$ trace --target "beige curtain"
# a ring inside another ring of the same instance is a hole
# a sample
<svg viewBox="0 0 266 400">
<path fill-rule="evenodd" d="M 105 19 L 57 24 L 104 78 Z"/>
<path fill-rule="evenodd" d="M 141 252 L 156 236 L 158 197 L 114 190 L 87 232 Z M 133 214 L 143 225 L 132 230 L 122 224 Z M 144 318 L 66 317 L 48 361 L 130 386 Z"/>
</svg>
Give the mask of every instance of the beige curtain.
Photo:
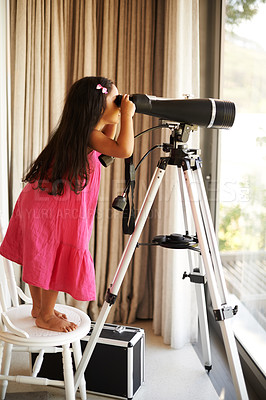
<svg viewBox="0 0 266 400">
<path fill-rule="evenodd" d="M 3 232 L 7 229 L 9 212 L 9 206 L 7 192 L 8 194 L 8 175 L 10 155 L 9 145 L 10 133 L 10 74 L 10 55 L 9 51 L 10 47 L 9 28 L 9 1 L 0 2 L 0 77 L 1 75 L 0 83 L 0 225 Z M 4 266 L 1 257 L 0 260 L 0 280 L 3 285 L 4 291 L 7 287 L 4 271 Z M 6 294 L 6 302 L 10 301 L 8 296 Z"/>
<path fill-rule="evenodd" d="M 84 75 L 94 75 L 96 70 L 96 33 L 95 26 L 96 14 L 95 1 L 76 1 L 10 0 L 10 20 L 11 84 L 11 118 L 10 159 L 8 175 L 9 185 L 9 199 L 11 212 L 22 188 L 21 179 L 31 162 L 35 159 L 46 144 L 50 134 L 55 127 L 63 107 L 65 95 L 69 87 L 75 80 Z M 60 295 L 60 301 L 64 301 L 64 296 Z M 87 308 L 83 303 L 80 307 Z"/>
<path fill-rule="evenodd" d="M 163 71 L 162 57 L 164 17 L 164 1 L 100 1 L 96 4 L 99 8 L 97 16 L 98 39 L 97 54 L 98 63 L 96 72 L 100 75 L 109 75 L 116 83 L 121 93 L 150 93 L 161 95 L 162 91 L 162 82 L 161 78 Z M 113 167 L 103 171 L 102 184 L 99 198 L 96 225 L 96 239 L 95 256 L 98 297 L 98 304 L 91 304 L 92 314 L 97 316 L 98 306 L 102 304 L 106 290 L 112 281 L 127 238 L 122 235 L 122 215 L 111 208 L 112 200 L 123 191 L 125 185 L 124 180 L 124 162 L 117 159 Z M 151 259 L 152 255 L 149 248 L 137 250 L 126 275 L 115 305 L 108 320 L 127 322 L 133 322 L 137 316 L 143 318 L 151 318 L 153 306 L 153 278 L 154 262 L 148 264 L 143 260 Z M 137 186 L 135 192 L 135 208 L 139 208 L 144 197 L 151 174 L 151 162 L 145 162 L 137 174 Z M 135 165 L 142 155 L 159 139 L 158 134 L 155 139 L 151 134 L 136 140 L 134 156 Z M 135 132 L 137 133 L 151 126 L 151 118 L 139 115 L 135 115 Z M 142 241 L 148 241 L 149 228 L 143 232 Z M 101 247 L 97 246 L 97 237 L 102 238 Z"/>
<path fill-rule="evenodd" d="M 196 95 L 198 58 L 197 49 L 197 0 L 46 0 L 10 0 L 11 29 L 12 125 L 11 159 L 9 175 L 10 202 L 13 207 L 21 189 L 21 177 L 30 163 L 39 153 L 46 143 L 50 133 L 55 126 L 63 106 L 66 91 L 75 80 L 85 75 L 102 75 L 113 79 L 121 93 L 146 93 L 158 96 L 179 97 L 188 92 Z M 114 164 L 103 171 L 95 226 L 90 248 L 95 262 L 97 290 L 97 301 L 89 304 L 89 312 L 92 318 L 96 319 L 107 289 L 111 283 L 124 246 L 128 238 L 122 234 L 122 215 L 111 208 L 112 200 L 124 190 L 124 160 L 116 160 Z M 160 250 L 144 246 L 136 251 L 108 321 L 132 322 L 137 318 L 153 318 L 154 282 Z M 142 165 L 136 176 L 135 205 L 136 211 L 140 207 L 161 152 L 157 149 Z M 163 193 L 153 208 L 141 237 L 141 242 L 148 242 L 157 234 L 164 233 L 165 217 L 162 207 L 165 201 Z M 155 144 L 160 144 L 168 134 L 155 131 L 136 139 L 134 157 L 135 165 L 144 153 Z M 135 115 L 134 120 L 136 134 L 159 121 L 143 115 Z M 68 302 L 85 309 L 88 305 L 79 303 L 67 296 Z M 164 193 L 172 178 L 168 177 L 160 191 Z"/>
<path fill-rule="evenodd" d="M 10 155 L 9 147 L 10 127 L 10 56 L 9 52 L 10 44 L 8 32 L 9 30 L 9 11 L 8 2 L 0 2 L 0 16 L 1 20 L 0 29 L 0 41 L 1 39 L 0 48 L 0 73 L 1 77 L 0 88 L 0 140 L 0 166 L 1 170 L 0 179 L 0 221 L 4 231 L 6 230 L 8 222 L 8 212 L 9 208 L 7 192 L 8 194 L 8 170 Z"/>
<path fill-rule="evenodd" d="M 63 107 L 65 94 L 71 83 L 81 76 L 95 73 L 96 54 L 95 49 L 96 45 L 95 18 L 95 1 L 64 1 L 10 0 L 11 45 L 12 113 L 12 133 L 11 148 L 12 156 L 10 170 L 11 203 L 13 206 L 21 190 L 21 177 L 30 164 L 38 155 L 47 142 L 49 135 L 56 125 Z"/>
</svg>

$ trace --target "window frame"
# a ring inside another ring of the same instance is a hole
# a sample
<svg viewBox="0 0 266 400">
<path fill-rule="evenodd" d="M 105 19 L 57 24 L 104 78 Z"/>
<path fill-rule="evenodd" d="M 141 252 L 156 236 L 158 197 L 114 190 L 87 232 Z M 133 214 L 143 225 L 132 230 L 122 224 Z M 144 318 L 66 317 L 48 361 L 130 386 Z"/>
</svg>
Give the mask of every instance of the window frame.
<svg viewBox="0 0 266 400">
<path fill-rule="evenodd" d="M 223 54 L 225 30 L 226 0 L 199 0 L 200 14 L 199 30 L 200 32 L 200 97 L 223 98 L 223 69 L 224 59 Z M 215 230 L 218 238 L 219 216 L 219 205 L 220 199 L 219 192 L 219 188 L 221 157 L 221 137 L 223 133 L 218 130 L 201 128 L 200 133 L 200 139 L 203 163 L 202 168 L 202 173 Z M 264 376 L 253 359 L 245 350 L 242 344 L 236 339 L 238 349 L 245 377 L 259 396 L 265 396 L 266 390 L 266 381 Z M 208 290 L 206 290 L 206 299 L 209 317 L 209 322 L 211 326 L 218 334 L 221 340 L 223 340 L 219 326 L 213 317 L 213 310 Z"/>
</svg>

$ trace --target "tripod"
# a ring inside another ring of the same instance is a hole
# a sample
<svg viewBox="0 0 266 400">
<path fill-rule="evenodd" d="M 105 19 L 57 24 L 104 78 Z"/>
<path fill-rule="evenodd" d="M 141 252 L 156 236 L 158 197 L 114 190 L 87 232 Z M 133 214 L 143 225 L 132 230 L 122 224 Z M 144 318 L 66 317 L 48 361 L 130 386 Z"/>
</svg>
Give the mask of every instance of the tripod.
<svg viewBox="0 0 266 400">
<path fill-rule="evenodd" d="M 207 279 L 215 319 L 220 325 L 229 365 L 237 397 L 240 400 L 248 399 L 245 383 L 235 340 L 230 321 L 237 311 L 237 307 L 233 308 L 227 304 L 227 290 L 217 243 L 201 172 L 201 161 L 198 150 L 188 150 L 184 144 L 188 139 L 190 132 L 195 128 L 186 124 L 180 124 L 172 130 L 170 143 L 163 146 L 164 151 L 170 153 L 170 157 L 161 157 L 155 170 L 140 210 L 137 217 L 134 231 L 129 238 L 119 263 L 113 280 L 107 292 L 105 300 L 96 322 L 89 341 L 85 349 L 80 363 L 75 374 L 75 390 L 77 390 L 79 383 L 93 352 L 100 334 L 111 308 L 114 303 L 144 226 L 168 165 L 177 166 L 179 174 L 180 188 L 184 205 L 184 190 L 186 186 L 193 219 L 196 230 L 199 247 L 204 267 L 200 267 L 199 270 L 193 270 L 190 265 L 191 271 L 189 275 L 185 273 L 184 277 L 188 276 L 192 282 L 196 283 L 196 292 L 199 310 L 199 317 L 203 351 L 203 355 L 205 359 L 205 366 L 206 370 L 211 370 L 211 361 L 205 301 L 203 289 L 203 285 Z M 181 248 L 179 241 L 173 236 L 170 240 L 159 238 L 159 244 L 165 247 L 174 246 L 171 241 L 176 243 L 174 248 Z M 184 214 L 185 226 L 187 226 L 187 212 L 183 208 Z M 190 241 L 188 238 L 188 249 Z M 185 185 L 181 184 L 184 180 Z"/>
</svg>

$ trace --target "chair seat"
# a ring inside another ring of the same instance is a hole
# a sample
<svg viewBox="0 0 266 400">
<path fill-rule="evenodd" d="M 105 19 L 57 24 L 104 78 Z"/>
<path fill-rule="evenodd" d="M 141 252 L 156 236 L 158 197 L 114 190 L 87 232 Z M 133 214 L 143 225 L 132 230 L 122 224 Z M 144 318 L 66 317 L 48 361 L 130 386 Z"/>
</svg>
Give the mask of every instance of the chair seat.
<svg viewBox="0 0 266 400">
<path fill-rule="evenodd" d="M 42 347 L 57 346 L 73 342 L 87 335 L 90 329 L 91 322 L 89 316 L 79 309 L 69 306 L 60 304 L 56 304 L 55 309 L 62 313 L 66 314 L 68 320 L 75 323 L 77 326 L 76 330 L 69 332 L 60 332 L 43 329 L 36 326 L 35 320 L 31 315 L 32 305 L 23 304 L 17 307 L 13 307 L 6 311 L 6 314 L 10 321 L 18 328 L 26 332 L 29 336 L 29 338 L 25 338 L 8 331 L 4 332 L 0 332 L 0 339 L 16 345 L 23 345 L 28 346 L 30 341 L 31 346 Z"/>
</svg>

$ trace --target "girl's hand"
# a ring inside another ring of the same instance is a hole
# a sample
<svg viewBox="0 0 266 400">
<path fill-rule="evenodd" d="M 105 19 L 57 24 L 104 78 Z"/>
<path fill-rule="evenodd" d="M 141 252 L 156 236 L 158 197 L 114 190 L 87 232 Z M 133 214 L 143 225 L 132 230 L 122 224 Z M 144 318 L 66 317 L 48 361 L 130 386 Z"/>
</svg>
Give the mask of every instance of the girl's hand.
<svg viewBox="0 0 266 400">
<path fill-rule="evenodd" d="M 100 123 L 105 123 L 104 129 L 99 125 L 90 133 L 89 142 L 90 148 L 108 156 L 112 156 L 118 158 L 127 158 L 132 155 L 134 147 L 134 141 L 133 118 L 135 111 L 135 104 L 129 100 L 129 95 L 125 94 L 122 98 L 120 110 L 115 104 L 112 97 L 111 97 L 104 113 L 105 119 Z M 109 122 L 113 119 L 116 121 L 119 114 L 121 114 L 120 132 L 116 140 L 114 140 L 114 127 L 116 126 Z"/>
<path fill-rule="evenodd" d="M 134 116 L 136 107 L 135 108 L 135 104 L 131 101 L 129 100 L 129 96 L 128 94 L 124 94 L 122 98 L 121 105 L 121 117 L 126 116 L 130 116 L 131 118 Z"/>
</svg>

